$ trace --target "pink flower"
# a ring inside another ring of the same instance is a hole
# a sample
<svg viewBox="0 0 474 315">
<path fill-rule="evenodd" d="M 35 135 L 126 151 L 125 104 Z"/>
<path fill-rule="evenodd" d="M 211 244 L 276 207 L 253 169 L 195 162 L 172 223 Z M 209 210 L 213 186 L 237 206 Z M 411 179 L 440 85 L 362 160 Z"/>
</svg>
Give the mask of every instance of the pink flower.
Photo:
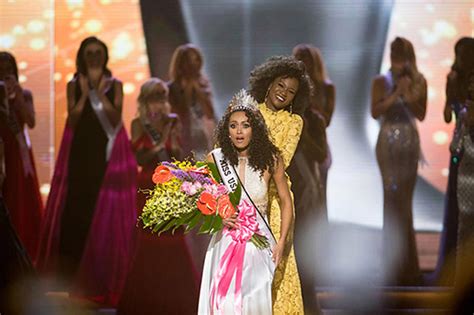
<svg viewBox="0 0 474 315">
<path fill-rule="evenodd" d="M 216 185 L 206 184 L 204 186 L 205 191 L 216 197 L 218 197 L 218 192 L 217 187 Z"/>
<path fill-rule="evenodd" d="M 187 181 L 184 181 L 181 186 L 180 189 L 182 191 L 189 195 L 193 195 L 190 192 L 192 185 L 192 183 Z"/>
<path fill-rule="evenodd" d="M 218 184 L 217 191 L 217 192 L 219 196 L 224 195 L 228 193 L 228 191 L 225 185 L 220 184 L 219 186 Z"/>
<path fill-rule="evenodd" d="M 202 184 L 198 182 L 193 183 L 188 181 L 186 181 L 182 183 L 181 187 L 181 191 L 185 192 L 186 194 L 191 196 L 196 194 L 198 191 L 202 189 Z"/>
<path fill-rule="evenodd" d="M 203 188 L 204 186 L 205 191 L 211 194 L 217 198 L 228 193 L 226 186 L 221 184 L 204 184 Z"/>
<path fill-rule="evenodd" d="M 194 182 L 193 186 L 196 191 L 196 192 L 202 189 L 203 187 L 203 186 L 200 182 L 196 181 L 197 182 Z"/>
</svg>

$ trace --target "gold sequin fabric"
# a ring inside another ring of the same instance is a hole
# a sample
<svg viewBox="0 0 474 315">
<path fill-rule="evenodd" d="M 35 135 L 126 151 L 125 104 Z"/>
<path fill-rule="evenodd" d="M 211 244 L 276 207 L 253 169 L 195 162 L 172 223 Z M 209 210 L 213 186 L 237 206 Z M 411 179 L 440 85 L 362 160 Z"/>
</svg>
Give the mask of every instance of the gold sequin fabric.
<svg viewBox="0 0 474 315">
<path fill-rule="evenodd" d="M 272 291 L 273 309 L 273 313 L 277 315 L 296 314 L 304 314 L 304 310 L 300 282 L 293 247 L 293 237 L 294 223 L 290 230 L 282 260 L 277 268 L 275 272 Z M 264 118 L 273 142 L 280 150 L 286 169 L 291 161 L 295 152 L 303 127 L 303 121 L 301 117 L 283 110 L 277 111 L 273 111 L 267 108 L 265 104 L 260 104 L 259 108 Z M 276 187 L 274 182 L 271 181 L 268 194 L 269 210 L 269 216 L 270 226 L 276 238 L 279 239 L 280 235 L 280 228 L 281 216 Z M 289 188 L 292 186 L 287 176 Z"/>
</svg>

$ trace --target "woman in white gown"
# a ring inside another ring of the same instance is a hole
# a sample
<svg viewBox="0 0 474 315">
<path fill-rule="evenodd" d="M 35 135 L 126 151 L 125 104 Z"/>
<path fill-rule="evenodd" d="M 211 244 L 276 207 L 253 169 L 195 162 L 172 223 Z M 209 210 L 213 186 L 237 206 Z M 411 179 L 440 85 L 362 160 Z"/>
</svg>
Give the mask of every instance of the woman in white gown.
<svg viewBox="0 0 474 315">
<path fill-rule="evenodd" d="M 199 314 L 260 314 L 264 315 L 272 313 L 272 303 L 271 292 L 274 269 L 281 259 L 287 234 L 293 219 L 293 207 L 284 171 L 284 167 L 277 148 L 271 143 L 263 118 L 257 108 L 257 102 L 244 91 L 241 91 L 232 99 L 224 116 L 219 123 L 216 136 L 219 148 L 212 151 L 206 159 L 210 162 L 215 162 L 224 183 L 232 192 L 236 189 L 235 182 L 241 182 L 242 192 L 237 214 L 223 221 L 225 226 L 223 230 L 213 235 L 206 254 L 199 298 Z M 281 201 L 282 218 L 280 239 L 276 240 L 270 230 L 267 218 L 267 189 L 270 179 L 275 181 Z M 253 231 L 266 237 L 270 245 L 264 249 L 258 248 L 249 240 L 249 226 L 253 226 Z M 257 222 L 254 226 L 248 222 Z M 246 239 L 241 235 L 248 235 Z"/>
</svg>

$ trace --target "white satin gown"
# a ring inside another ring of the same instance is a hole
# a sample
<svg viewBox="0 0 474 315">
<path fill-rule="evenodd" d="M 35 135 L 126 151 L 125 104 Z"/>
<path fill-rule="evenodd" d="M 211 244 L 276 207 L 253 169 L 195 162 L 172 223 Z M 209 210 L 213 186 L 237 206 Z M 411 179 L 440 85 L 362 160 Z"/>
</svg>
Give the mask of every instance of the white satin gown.
<svg viewBox="0 0 474 315">
<path fill-rule="evenodd" d="M 241 314 L 256 315 L 265 315 L 272 314 L 272 296 L 271 291 L 275 265 L 271 258 L 271 250 L 268 248 L 261 250 L 255 247 L 254 243 L 248 242 L 246 244 L 243 266 L 241 289 L 242 295 L 242 303 Z M 220 261 L 224 253 L 228 247 L 233 241 L 231 237 L 223 234 L 221 231 L 213 235 L 208 247 L 205 259 L 200 291 L 198 314 L 202 315 L 213 314 L 236 314 L 234 290 L 235 286 L 235 274 L 233 277 L 228 291 L 218 312 L 215 305 L 211 305 L 211 296 L 213 281 L 218 270 Z M 268 223 L 267 212 L 267 186 L 263 178 L 260 177 L 259 173 L 249 166 L 247 158 L 239 158 L 239 166 L 237 172 L 253 202 Z M 271 235 L 266 237 L 270 239 Z M 213 300 L 217 300 L 216 296 Z"/>
</svg>

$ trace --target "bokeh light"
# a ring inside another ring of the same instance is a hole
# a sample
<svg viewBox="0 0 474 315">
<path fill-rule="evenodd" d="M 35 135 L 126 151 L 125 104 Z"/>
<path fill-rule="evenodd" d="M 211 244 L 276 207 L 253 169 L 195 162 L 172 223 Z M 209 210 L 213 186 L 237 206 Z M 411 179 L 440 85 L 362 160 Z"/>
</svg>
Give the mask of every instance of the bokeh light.
<svg viewBox="0 0 474 315">
<path fill-rule="evenodd" d="M 47 0 L 28 1 L 24 0 L 15 1 L 0 0 L 0 50 L 12 51 L 17 59 L 20 73 L 19 82 L 34 93 L 37 121 L 36 127 L 29 131 L 34 152 L 42 195 L 47 195 L 54 165 L 54 158 L 58 151 L 67 114 L 66 97 L 66 83 L 72 79 L 75 69 L 76 53 L 80 43 L 86 36 L 96 35 L 108 45 L 110 52 L 109 66 L 114 74 L 124 83 L 124 124 L 128 129 L 136 109 L 136 100 L 139 87 L 149 75 L 148 64 L 144 42 L 139 2 L 126 0 L 117 1 L 99 0 L 94 1 L 72 0 L 51 1 Z"/>
</svg>

